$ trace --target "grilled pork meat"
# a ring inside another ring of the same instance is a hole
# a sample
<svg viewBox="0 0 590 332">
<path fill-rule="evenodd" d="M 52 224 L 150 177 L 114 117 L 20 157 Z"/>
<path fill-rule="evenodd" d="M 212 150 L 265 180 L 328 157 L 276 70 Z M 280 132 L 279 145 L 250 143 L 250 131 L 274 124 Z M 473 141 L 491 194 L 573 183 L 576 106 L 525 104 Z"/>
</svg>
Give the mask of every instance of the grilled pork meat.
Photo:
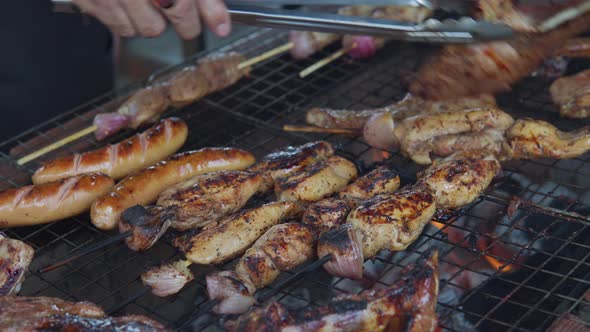
<svg viewBox="0 0 590 332">
<path fill-rule="evenodd" d="M 228 260 L 242 253 L 270 228 L 288 218 L 294 217 L 303 211 L 297 204 L 292 202 L 272 202 L 259 207 L 239 212 L 203 229 L 200 233 L 193 236 L 177 238 L 174 242 L 175 246 L 185 253 L 187 259 L 197 264 L 217 264 Z"/>
<path fill-rule="evenodd" d="M 433 114 L 428 114 L 416 116 L 402 121 L 394 130 L 394 135 L 401 141 L 401 152 L 408 157 L 419 164 L 431 164 L 430 153 L 434 152 L 435 142 L 438 137 L 456 139 L 447 135 L 452 135 L 474 133 L 490 129 L 501 131 L 508 129 L 513 123 L 512 117 L 506 113 L 496 108 L 491 108 L 486 108 L 453 112 L 441 112 Z M 477 136 L 467 136 L 462 139 L 477 139 Z M 476 142 L 465 146 L 466 147 L 475 145 L 479 146 L 481 142 Z M 488 137 L 483 145 L 486 146 Z"/>
<path fill-rule="evenodd" d="M 275 152 L 273 152 L 265 156 L 256 164 L 250 168 L 250 171 L 263 173 L 267 175 L 274 181 L 278 179 L 300 171 L 304 168 L 318 161 L 327 159 L 334 155 L 334 148 L 330 143 L 323 141 L 317 141 L 298 146 L 290 146 Z"/>
<path fill-rule="evenodd" d="M 396 123 L 406 118 L 422 114 L 456 111 L 496 106 L 495 98 L 491 95 L 484 95 L 440 101 L 429 101 L 410 95 L 408 95 L 401 100 L 395 103 L 382 108 L 362 110 L 345 110 L 322 108 L 313 108 L 306 112 L 306 122 L 310 125 L 325 128 L 345 128 L 362 130 L 370 117 L 384 112 L 390 113 Z"/>
<path fill-rule="evenodd" d="M 255 291 L 269 284 L 277 278 L 280 272 L 290 270 L 302 264 L 314 256 L 314 236 L 311 230 L 304 225 L 297 223 L 288 223 L 273 226 L 248 249 L 240 260 L 233 273 L 228 271 L 210 274 L 206 277 L 207 281 L 207 291 L 210 298 L 220 300 L 220 302 L 213 310 L 218 313 L 227 314 L 237 314 L 245 312 L 255 301 L 253 295 Z"/>
<path fill-rule="evenodd" d="M 215 311 L 224 314 L 245 312 L 254 302 L 254 294 L 256 290 L 273 282 L 281 272 L 292 269 L 310 259 L 315 255 L 315 244 L 319 235 L 344 223 L 348 214 L 360 200 L 375 196 L 380 193 L 394 192 L 399 186 L 399 175 L 385 167 L 379 167 L 348 185 L 340 194 L 341 198 L 327 198 L 310 205 L 305 212 L 301 223 L 283 224 L 274 226 L 269 230 L 243 255 L 234 272 L 225 271 L 207 276 L 208 291 L 210 298 L 221 300 Z"/>
<path fill-rule="evenodd" d="M 436 208 L 435 199 L 428 189 L 417 186 L 397 193 L 379 195 L 360 204 L 347 216 L 347 224 L 325 233 L 320 237 L 318 245 L 318 256 L 322 257 L 331 254 L 334 259 L 324 264 L 324 268 L 333 275 L 354 279 L 362 279 L 364 259 L 374 257 L 381 249 L 388 249 L 394 251 L 403 250 L 417 238 L 426 224 L 431 220 Z"/>
<path fill-rule="evenodd" d="M 574 118 L 585 118 L 590 117 L 590 70 L 586 70 L 574 75 L 560 78 L 551 85 L 550 90 L 553 101 L 560 106 L 560 113 L 563 117 Z"/>
<path fill-rule="evenodd" d="M 301 170 L 286 177 L 278 179 L 275 184 L 275 193 L 278 199 L 282 201 L 290 201 L 299 202 L 304 204 L 313 202 L 329 196 L 344 188 L 349 182 L 357 177 L 357 170 L 355 164 L 344 158 L 337 156 L 333 156 L 325 160 L 321 160 L 308 166 Z"/>
<path fill-rule="evenodd" d="M 458 152 L 442 160 L 437 160 L 420 175 L 418 180 L 417 185 L 424 185 L 429 188 L 435 198 L 437 208 L 456 208 L 469 204 L 481 195 L 501 169 L 501 165 L 493 153 L 485 150 L 473 150 L 475 151 Z"/>
<path fill-rule="evenodd" d="M 97 128 L 95 132 L 96 139 L 101 140 L 127 127 L 135 129 L 148 122 L 156 121 L 163 112 L 172 104 L 178 106 L 194 102 L 207 94 L 213 93 L 233 84 L 243 77 L 249 74 L 250 68 L 237 69 L 237 65 L 244 60 L 243 56 L 235 53 L 228 53 L 198 60 L 196 67 L 190 67 L 173 76 L 167 81 L 158 82 L 154 85 L 143 89 L 137 92 L 121 105 L 116 112 L 95 115 L 94 124 Z"/>
<path fill-rule="evenodd" d="M 241 209 L 254 194 L 265 188 L 265 179 L 262 174 L 242 171 L 219 171 L 198 176 L 169 188 L 160 194 L 157 201 L 158 205 L 165 207 L 174 212 L 175 218 L 171 227 L 180 230 L 186 230 L 205 226 Z"/>
<path fill-rule="evenodd" d="M 14 295 L 20 290 L 20 286 L 25 276 L 25 274 L 34 256 L 34 249 L 27 244 L 21 241 L 9 238 L 0 233 L 0 296 Z"/>
<path fill-rule="evenodd" d="M 144 207 L 140 205 L 136 205 L 124 211 L 118 224 L 120 233 L 131 231 L 131 235 L 125 239 L 127 246 L 134 251 L 142 251 L 151 248 L 167 230 L 170 226 L 175 218 L 174 213 L 168 209 L 160 206 L 154 206 Z"/>
<path fill-rule="evenodd" d="M 551 124 L 541 120 L 523 119 L 519 119 L 515 123 L 506 133 L 506 141 L 503 147 L 503 153 L 505 158 L 512 159 L 531 159 L 544 158 L 565 159 L 574 158 L 585 153 L 590 150 L 590 127 L 586 127 L 570 132 L 564 132 L 559 130 Z"/>
<path fill-rule="evenodd" d="M 226 324 L 227 330 L 244 332 L 253 331 L 263 332 L 286 331 L 404 331 L 424 332 L 434 331 L 437 325 L 437 319 L 435 309 L 439 291 L 438 270 L 438 252 L 434 252 L 426 259 L 408 266 L 400 272 L 400 277 L 394 284 L 387 288 L 376 290 L 368 290 L 359 294 L 345 295 L 334 298 L 328 305 L 317 307 L 308 307 L 295 310 L 290 310 L 278 302 L 273 302 L 263 308 L 255 309 Z"/>
<path fill-rule="evenodd" d="M 418 96 L 428 99 L 448 99 L 485 93 L 494 93 L 509 90 L 511 85 L 520 79 L 526 76 L 539 66 L 545 58 L 551 56 L 570 38 L 590 28 L 590 13 L 587 13 L 547 33 L 538 35 L 521 35 L 511 40 L 476 44 L 472 45 L 452 45 L 444 47 L 436 57 L 422 66 L 417 73 L 416 78 L 410 86 L 410 92 Z"/>
<path fill-rule="evenodd" d="M 37 331 L 66 331 L 70 332 L 83 331 L 126 331 L 130 332 L 157 331 L 169 331 L 164 326 L 157 322 L 144 316 L 136 315 L 117 317 L 108 317 L 100 307 L 88 302 L 67 302 L 57 298 L 43 297 L 19 297 L 5 296 L 0 298 L 0 330 L 8 332 Z"/>
</svg>

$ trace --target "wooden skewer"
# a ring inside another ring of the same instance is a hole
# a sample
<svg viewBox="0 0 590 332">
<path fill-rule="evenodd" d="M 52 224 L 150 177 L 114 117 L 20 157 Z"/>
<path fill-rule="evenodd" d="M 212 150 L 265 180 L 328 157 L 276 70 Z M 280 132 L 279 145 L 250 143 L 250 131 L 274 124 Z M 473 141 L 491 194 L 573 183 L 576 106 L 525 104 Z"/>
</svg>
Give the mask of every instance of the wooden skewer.
<svg viewBox="0 0 590 332">
<path fill-rule="evenodd" d="M 57 149 L 78 139 L 94 132 L 98 129 L 95 125 L 92 125 L 47 146 L 25 156 L 21 158 L 16 163 L 21 166 L 50 152 Z M 251 66 L 274 56 L 290 50 L 294 45 L 291 41 L 285 44 L 270 50 L 262 54 L 247 60 L 238 65 L 238 69 L 242 69 Z"/>
<path fill-rule="evenodd" d="M 344 55 L 348 52 L 348 48 L 343 48 L 339 50 L 312 65 L 305 69 L 300 72 L 299 75 L 300 78 L 304 78 L 321 68 L 327 65 L 340 57 Z"/>
<path fill-rule="evenodd" d="M 287 132 L 299 132 L 322 133 L 326 133 L 344 135 L 359 136 L 362 134 L 361 131 L 355 129 L 339 128 L 326 128 L 311 126 L 284 125 L 283 130 Z"/>
</svg>

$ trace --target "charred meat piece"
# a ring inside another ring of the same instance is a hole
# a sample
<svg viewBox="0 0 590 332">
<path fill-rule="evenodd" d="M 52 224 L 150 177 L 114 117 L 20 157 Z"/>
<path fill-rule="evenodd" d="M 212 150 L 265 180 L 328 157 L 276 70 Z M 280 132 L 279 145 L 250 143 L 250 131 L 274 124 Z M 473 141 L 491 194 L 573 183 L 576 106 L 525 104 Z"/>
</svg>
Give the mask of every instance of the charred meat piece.
<svg viewBox="0 0 590 332">
<path fill-rule="evenodd" d="M 182 106 L 200 99 L 206 95 L 223 89 L 234 84 L 242 78 L 248 75 L 250 71 L 250 66 L 239 70 L 237 65 L 246 60 L 243 55 L 232 52 L 225 54 L 212 56 L 199 60 L 195 67 L 188 67 L 171 78 L 169 92 L 170 100 L 173 106 Z"/>
<path fill-rule="evenodd" d="M 186 261 L 177 261 L 177 262 L 166 264 L 152 268 L 141 274 L 141 278 L 144 285 L 151 287 L 153 295 L 163 297 L 177 293 L 185 285 L 194 279 L 194 275 L 189 269 Z"/>
<path fill-rule="evenodd" d="M 287 177 L 278 179 L 275 184 L 275 193 L 278 199 L 282 201 L 290 201 L 299 202 L 304 204 L 313 202 L 329 196 L 344 188 L 348 183 L 356 178 L 358 173 L 355 164 L 344 158 L 337 156 L 333 156 L 325 160 L 321 160 Z"/>
<path fill-rule="evenodd" d="M 0 296 L 15 295 L 20 290 L 20 286 L 25 276 L 25 274 L 34 256 L 34 249 L 27 244 L 21 241 L 9 238 L 0 233 Z"/>
<path fill-rule="evenodd" d="M 261 174 L 241 171 L 219 171 L 198 176 L 169 188 L 159 195 L 157 204 L 166 208 L 174 213 L 175 217 L 172 223 L 172 227 L 179 230 L 186 230 L 205 226 L 241 209 L 251 197 L 265 187 L 265 179 Z"/>
<path fill-rule="evenodd" d="M 171 77 L 168 81 L 162 80 L 158 81 L 152 86 L 139 90 L 121 105 L 116 112 L 98 114 L 94 120 L 94 124 L 97 128 L 95 132 L 96 139 L 101 140 L 127 127 L 135 129 L 148 122 L 156 121 L 159 117 L 170 105 L 181 106 L 196 101 L 205 95 L 216 92 L 233 84 L 243 77 L 249 74 L 250 68 L 237 69 L 238 64 L 244 60 L 243 56 L 236 53 L 226 53 L 228 54 L 217 55 L 199 60 L 196 67 L 190 67 Z"/>
<path fill-rule="evenodd" d="M 428 99 L 447 99 L 484 93 L 495 93 L 509 90 L 512 84 L 526 76 L 538 67 L 544 59 L 552 55 L 570 38 L 590 28 L 590 13 L 587 13 L 547 33 L 538 35 L 525 35 L 519 36 L 512 40 L 476 44 L 472 45 L 453 45 L 447 46 L 430 61 L 424 64 L 419 70 L 415 79 L 410 86 L 410 92 L 418 96 Z"/>
<path fill-rule="evenodd" d="M 469 204 L 482 194 L 484 190 L 488 187 L 494 178 L 501 171 L 501 166 L 494 154 L 484 150 L 474 150 L 476 151 L 458 152 L 444 159 L 436 161 L 420 175 L 417 185 L 424 185 L 428 187 L 434 196 L 438 208 L 456 208 Z"/>
<path fill-rule="evenodd" d="M 100 330 L 137 332 L 150 331 L 169 331 L 163 325 L 145 316 L 135 315 L 116 317 L 108 317 L 100 307 L 88 302 L 67 302 L 57 298 L 43 297 L 6 297 L 0 297 L 0 330 L 9 332 L 24 331 L 95 331 Z"/>
<path fill-rule="evenodd" d="M 248 249 L 241 259 L 233 272 L 223 272 L 207 275 L 207 289 L 210 299 L 217 299 L 222 301 L 213 310 L 218 313 L 229 314 L 244 313 L 255 301 L 253 296 L 255 291 L 269 284 L 277 278 L 280 272 L 290 270 L 304 263 L 315 255 L 313 248 L 314 236 L 311 230 L 304 225 L 297 223 L 288 223 L 273 226 Z"/>
<path fill-rule="evenodd" d="M 190 261 L 197 264 L 217 264 L 228 260 L 242 253 L 270 228 L 288 218 L 293 217 L 302 212 L 298 204 L 291 202 L 272 202 L 259 207 L 239 212 L 203 229 L 199 234 L 185 238 L 177 238 L 174 242 L 175 246 L 182 250 Z"/>
<path fill-rule="evenodd" d="M 484 95 L 440 101 L 428 101 L 408 94 L 405 98 L 393 104 L 382 108 L 362 110 L 345 110 L 322 108 L 313 108 L 306 112 L 306 122 L 311 125 L 324 128 L 345 128 L 362 130 L 370 117 L 384 112 L 391 113 L 395 122 L 397 122 L 412 116 L 441 112 L 459 111 L 469 109 L 476 109 L 486 107 L 496 106 L 495 98 L 491 95 Z"/>
<path fill-rule="evenodd" d="M 345 223 L 347 217 L 350 212 L 357 204 L 357 202 L 352 200 L 337 198 L 326 198 L 309 205 L 303 215 L 301 222 L 313 230 L 316 237 L 325 232 Z"/>
<path fill-rule="evenodd" d="M 339 197 L 343 199 L 359 201 L 365 200 L 373 197 L 379 194 L 395 192 L 399 188 L 400 180 L 398 173 L 391 169 L 385 166 L 380 166 L 365 175 L 360 177 L 339 192 Z"/>
<path fill-rule="evenodd" d="M 585 153 L 590 150 L 590 127 L 586 127 L 570 132 L 564 132 L 559 130 L 549 123 L 540 120 L 524 119 L 519 119 L 506 133 L 506 140 L 503 151 L 504 157 L 511 159 L 531 159 L 544 158 L 565 159 L 574 158 Z"/>
<path fill-rule="evenodd" d="M 560 106 L 560 112 L 561 116 L 571 118 L 585 118 L 590 117 L 590 70 L 585 70 L 575 75 L 561 78 L 557 80 L 551 85 L 550 90 L 553 101 Z"/>
<path fill-rule="evenodd" d="M 263 157 L 260 162 L 251 167 L 250 171 L 263 173 L 267 175 L 274 181 L 280 178 L 299 171 L 308 166 L 318 161 L 326 159 L 334 155 L 334 148 L 330 143 L 323 141 L 317 141 L 298 146 L 290 146 L 275 152 L 273 152 Z"/>
<path fill-rule="evenodd" d="M 428 189 L 421 187 L 415 187 L 396 193 L 379 195 L 360 204 L 348 215 L 346 224 L 321 236 L 318 245 L 318 256 L 322 257 L 331 253 L 337 260 L 333 259 L 325 264 L 324 268 L 332 274 L 353 279 L 358 279 L 362 278 L 364 258 L 373 258 L 380 250 L 386 249 L 394 251 L 403 250 L 417 238 L 426 224 L 430 222 L 436 208 L 435 199 Z"/>
<path fill-rule="evenodd" d="M 433 142 L 439 137 L 448 137 L 447 135 L 474 133 L 489 129 L 494 129 L 502 132 L 510 127 L 514 121 L 510 115 L 496 108 L 485 108 L 480 109 L 452 112 L 443 112 L 432 114 L 422 115 L 410 118 L 403 121 L 395 128 L 394 133 L 401 143 L 401 152 L 419 164 L 431 164 L 430 154 L 434 148 Z"/>
<path fill-rule="evenodd" d="M 134 251 L 142 251 L 151 248 L 157 241 L 167 230 L 176 216 L 170 210 L 159 206 L 155 206 L 145 207 L 138 205 L 130 208 L 124 211 L 118 224 L 120 233 L 131 231 L 131 235 L 125 239 L 127 246 Z"/>
<path fill-rule="evenodd" d="M 439 290 L 438 253 L 434 252 L 426 259 L 408 266 L 400 272 L 400 277 L 394 284 L 387 288 L 376 290 L 368 290 L 358 294 L 335 297 L 328 305 L 317 307 L 308 307 L 295 310 L 289 310 L 279 302 L 273 302 L 263 308 L 255 309 L 226 324 L 227 330 L 244 332 L 253 331 L 267 332 L 282 331 L 406 331 L 424 332 L 434 331 L 437 325 L 437 318 L 435 310 Z"/>
</svg>

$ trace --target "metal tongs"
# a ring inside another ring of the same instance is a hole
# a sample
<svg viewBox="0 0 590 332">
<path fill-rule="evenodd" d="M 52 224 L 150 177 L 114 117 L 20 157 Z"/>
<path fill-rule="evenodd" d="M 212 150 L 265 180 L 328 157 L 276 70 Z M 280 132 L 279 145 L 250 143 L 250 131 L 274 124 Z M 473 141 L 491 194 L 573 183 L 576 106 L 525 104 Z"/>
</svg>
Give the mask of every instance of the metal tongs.
<svg viewBox="0 0 590 332">
<path fill-rule="evenodd" d="M 371 35 L 397 40 L 437 43 L 467 43 L 485 41 L 509 39 L 515 35 L 514 31 L 506 25 L 480 21 L 467 17 L 456 20 L 450 19 L 440 21 L 435 19 L 431 19 L 419 24 L 365 17 L 349 16 L 319 12 L 277 9 L 269 8 L 281 5 L 306 5 L 335 6 L 366 5 L 385 6 L 389 5 L 410 6 L 422 6 L 435 9 L 443 5 L 455 9 L 467 2 L 451 0 L 443 4 L 425 0 L 287 0 L 227 0 L 227 4 L 233 21 L 240 23 L 257 26 L 344 34 Z"/>
</svg>

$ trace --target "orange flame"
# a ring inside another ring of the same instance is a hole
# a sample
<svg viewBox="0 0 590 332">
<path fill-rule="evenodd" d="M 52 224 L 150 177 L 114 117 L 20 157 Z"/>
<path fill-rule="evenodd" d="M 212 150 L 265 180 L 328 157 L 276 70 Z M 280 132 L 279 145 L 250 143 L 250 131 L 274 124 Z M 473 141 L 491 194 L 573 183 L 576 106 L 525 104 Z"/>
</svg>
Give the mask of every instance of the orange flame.
<svg viewBox="0 0 590 332">
<path fill-rule="evenodd" d="M 443 229 L 445 225 L 445 224 L 438 222 L 434 220 L 431 220 L 431 224 L 438 228 L 439 229 Z"/>
<path fill-rule="evenodd" d="M 508 273 L 514 270 L 514 266 L 511 264 L 507 264 L 495 258 L 490 256 L 484 255 L 484 257 L 490 266 L 495 269 L 498 270 L 503 273 Z"/>
</svg>

